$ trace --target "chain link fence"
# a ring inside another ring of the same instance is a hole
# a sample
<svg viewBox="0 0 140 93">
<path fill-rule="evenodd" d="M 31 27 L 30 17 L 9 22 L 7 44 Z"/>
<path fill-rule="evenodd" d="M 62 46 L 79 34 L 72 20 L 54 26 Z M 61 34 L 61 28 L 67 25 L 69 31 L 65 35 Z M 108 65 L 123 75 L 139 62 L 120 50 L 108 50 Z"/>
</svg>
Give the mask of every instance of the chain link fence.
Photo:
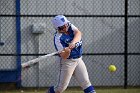
<svg viewBox="0 0 140 93">
<path fill-rule="evenodd" d="M 56 15 L 61 14 L 65 15 L 74 25 L 78 27 L 83 34 L 83 60 L 85 61 L 92 84 L 96 86 L 140 86 L 140 72 L 139 68 L 140 68 L 139 62 L 140 56 L 140 21 L 140 1 L 138 0 L 89 0 L 88 2 L 84 0 L 48 0 L 0 0 L 0 43 L 5 43 L 0 45 L 0 74 L 1 74 L 0 81 L 1 83 L 4 77 L 1 73 L 11 71 L 15 71 L 19 70 L 17 58 L 20 57 L 21 64 L 37 57 L 56 51 L 53 45 L 53 35 L 55 32 L 53 27 L 51 23 L 52 18 Z M 56 84 L 57 82 L 56 78 L 58 73 L 58 65 L 55 61 L 55 56 L 53 56 L 43 60 L 37 64 L 31 67 L 26 70 L 21 71 L 22 76 L 21 85 L 24 87 L 47 87 Z M 117 69 L 116 73 L 111 73 L 108 71 L 108 67 L 111 63 L 112 64 L 116 65 Z M 20 31 L 21 37 L 18 36 L 16 27 L 17 23 L 16 18 L 20 16 Z M 72 76 L 69 86 L 79 86 L 76 80 Z M 16 15 L 16 2 L 20 1 L 20 15 Z M 20 45 L 21 53 L 17 53 L 17 38 L 21 41 Z M 16 74 L 16 78 L 11 82 L 17 82 L 20 76 Z M 36 29 L 41 31 L 35 31 Z"/>
</svg>

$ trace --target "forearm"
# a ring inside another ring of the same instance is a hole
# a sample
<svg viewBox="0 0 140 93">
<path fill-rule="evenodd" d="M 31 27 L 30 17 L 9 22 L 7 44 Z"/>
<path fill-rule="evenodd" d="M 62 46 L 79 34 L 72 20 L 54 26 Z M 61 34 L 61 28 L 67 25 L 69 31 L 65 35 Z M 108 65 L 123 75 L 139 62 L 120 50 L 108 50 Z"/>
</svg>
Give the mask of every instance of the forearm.
<svg viewBox="0 0 140 93">
<path fill-rule="evenodd" d="M 76 47 L 76 43 L 80 42 L 81 40 L 82 35 L 81 37 L 82 33 L 78 30 L 76 30 L 74 34 L 74 38 L 73 39 L 69 45 L 69 48 L 72 49 Z"/>
<path fill-rule="evenodd" d="M 79 31 L 75 31 L 75 35 L 71 43 L 75 44 L 76 43 L 80 41 L 81 39 L 81 37 L 82 33 L 78 30 Z"/>
</svg>

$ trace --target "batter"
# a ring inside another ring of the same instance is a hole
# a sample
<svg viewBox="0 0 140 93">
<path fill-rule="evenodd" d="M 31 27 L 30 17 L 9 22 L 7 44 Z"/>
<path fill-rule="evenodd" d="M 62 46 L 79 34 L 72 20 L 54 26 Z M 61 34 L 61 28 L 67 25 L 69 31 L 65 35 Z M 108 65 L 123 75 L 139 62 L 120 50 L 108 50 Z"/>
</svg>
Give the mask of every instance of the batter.
<svg viewBox="0 0 140 93">
<path fill-rule="evenodd" d="M 72 76 L 74 76 L 78 82 L 79 84 L 82 88 L 84 92 L 85 93 L 96 93 L 93 86 L 92 85 L 89 79 L 88 73 L 86 68 L 85 64 L 82 59 L 82 38 L 81 40 L 82 34 L 77 27 L 76 27 L 68 21 L 66 17 L 62 15 L 58 15 L 57 17 L 56 15 L 52 21 L 53 24 L 55 29 L 56 29 L 56 32 L 54 36 L 54 44 L 57 51 L 62 50 L 63 50 L 59 55 L 58 60 L 57 60 L 60 64 L 60 71 L 58 85 L 54 87 L 55 86 L 50 87 L 47 93 L 63 93 L 64 89 L 65 91 L 69 83 Z"/>
</svg>

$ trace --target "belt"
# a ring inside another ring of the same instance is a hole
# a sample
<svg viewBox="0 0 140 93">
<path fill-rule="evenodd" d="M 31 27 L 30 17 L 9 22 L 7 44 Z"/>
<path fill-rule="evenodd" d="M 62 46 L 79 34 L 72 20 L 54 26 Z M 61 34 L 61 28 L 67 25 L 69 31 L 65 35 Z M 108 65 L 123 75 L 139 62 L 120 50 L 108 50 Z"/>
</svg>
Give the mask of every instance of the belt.
<svg viewBox="0 0 140 93">
<path fill-rule="evenodd" d="M 77 59 L 81 57 L 81 55 L 79 56 L 68 58 L 66 59 Z"/>
</svg>

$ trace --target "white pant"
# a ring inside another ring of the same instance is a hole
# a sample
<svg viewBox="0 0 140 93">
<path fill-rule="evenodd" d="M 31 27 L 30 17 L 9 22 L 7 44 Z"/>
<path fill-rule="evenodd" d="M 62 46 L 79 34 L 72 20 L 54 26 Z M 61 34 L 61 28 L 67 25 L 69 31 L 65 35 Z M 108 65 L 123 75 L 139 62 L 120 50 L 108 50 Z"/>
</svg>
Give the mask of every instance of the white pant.
<svg viewBox="0 0 140 93">
<path fill-rule="evenodd" d="M 55 89 L 55 91 L 59 91 L 59 93 L 62 93 L 67 87 L 69 83 L 72 76 L 74 76 L 80 85 L 83 89 L 83 90 L 90 86 L 91 86 L 91 85 L 88 74 L 85 64 L 82 59 L 82 56 L 81 58 L 75 59 L 67 59 L 65 60 L 60 58 L 59 61 L 60 69 L 59 78 L 58 85 Z"/>
</svg>

